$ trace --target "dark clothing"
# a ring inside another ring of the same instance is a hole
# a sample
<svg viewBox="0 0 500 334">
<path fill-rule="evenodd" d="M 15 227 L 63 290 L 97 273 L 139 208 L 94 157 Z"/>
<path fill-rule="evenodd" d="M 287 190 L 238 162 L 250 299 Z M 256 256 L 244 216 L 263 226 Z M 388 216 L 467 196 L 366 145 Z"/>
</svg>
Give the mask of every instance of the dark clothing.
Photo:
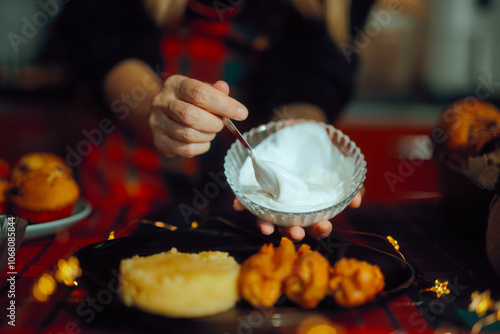
<svg viewBox="0 0 500 334">
<path fill-rule="evenodd" d="M 348 63 L 342 53 L 333 43 L 323 22 L 302 16 L 289 0 L 213 1 L 190 1 L 183 22 L 175 31 L 159 28 L 153 21 L 140 0 L 72 0 L 65 5 L 52 30 L 68 49 L 70 64 L 77 72 L 90 80 L 95 87 L 100 87 L 108 71 L 119 62 L 131 58 L 137 58 L 149 64 L 155 71 L 182 74 L 202 80 L 226 80 L 235 91 L 234 95 L 252 111 L 248 124 L 256 125 L 267 121 L 273 109 L 291 102 L 307 102 L 322 107 L 332 122 L 353 93 L 355 62 Z M 174 59 L 169 59 L 169 52 L 176 52 L 175 48 L 165 47 L 165 38 L 171 37 L 181 42 L 184 49 L 180 55 L 172 55 Z M 200 43 L 199 48 L 204 47 L 209 59 L 200 59 L 191 43 L 195 43 L 201 37 L 213 43 Z M 366 14 L 370 1 L 357 0 L 364 3 L 360 11 L 353 11 L 356 25 Z M 214 43 L 222 43 L 224 50 L 218 53 L 217 45 L 211 50 Z M 219 73 L 214 73 L 214 67 L 219 69 Z M 230 3 L 240 5 L 235 8 Z"/>
<path fill-rule="evenodd" d="M 332 41 L 323 22 L 302 16 L 289 0 L 275 0 L 189 1 L 183 20 L 176 29 L 158 28 L 140 0 L 72 0 L 65 5 L 52 30 L 51 41 L 56 41 L 66 49 L 66 55 L 49 43 L 44 58 L 50 58 L 50 50 L 56 50 L 62 59 L 67 58 L 77 77 L 83 77 L 90 82 L 98 94 L 102 94 L 102 83 L 108 72 L 121 61 L 132 58 L 144 61 L 163 78 L 173 74 L 181 74 L 210 83 L 221 79 L 227 81 L 231 88 L 231 95 L 247 106 L 250 112 L 249 119 L 238 125 L 243 130 L 269 121 L 277 107 L 296 102 L 314 104 L 322 108 L 332 122 L 353 93 L 355 62 L 349 63 Z M 161 158 L 153 147 L 146 147 L 138 142 L 122 120 L 115 116 L 117 130 L 110 133 L 101 145 L 94 147 L 80 165 L 80 181 L 84 195 L 95 207 L 106 208 L 127 202 L 136 216 L 150 211 L 152 206 L 166 203 L 174 211 L 184 204 L 192 202 L 193 212 L 201 210 L 196 205 L 195 187 L 213 182 L 213 176 L 222 174 L 223 157 L 233 137 L 216 136 L 210 151 L 196 159 Z"/>
</svg>

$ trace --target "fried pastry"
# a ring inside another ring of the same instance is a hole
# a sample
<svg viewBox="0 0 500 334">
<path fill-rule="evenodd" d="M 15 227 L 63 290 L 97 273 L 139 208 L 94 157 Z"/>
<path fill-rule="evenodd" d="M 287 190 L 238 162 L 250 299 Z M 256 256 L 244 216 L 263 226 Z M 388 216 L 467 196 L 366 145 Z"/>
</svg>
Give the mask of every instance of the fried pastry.
<svg viewBox="0 0 500 334">
<path fill-rule="evenodd" d="M 290 275 L 296 256 L 295 245 L 288 238 L 282 238 L 280 246 L 275 249 L 271 243 L 262 246 L 258 253 L 254 254 L 243 263 L 240 270 L 239 287 L 241 297 L 247 301 L 255 308 L 270 308 L 275 304 L 282 294 L 282 287 L 284 279 Z"/>
<path fill-rule="evenodd" d="M 342 258 L 331 268 L 329 286 L 331 293 L 337 304 L 343 307 L 353 307 L 361 305 L 373 300 L 378 293 L 384 289 L 384 277 L 379 267 L 353 258 Z"/>
<path fill-rule="evenodd" d="M 294 264 L 291 275 L 285 279 L 283 287 L 285 295 L 292 301 L 305 308 L 313 308 L 317 306 L 320 301 L 324 298 L 328 290 L 329 274 L 329 269 L 330 265 L 328 261 L 323 255 L 316 251 L 312 251 L 309 245 L 302 244 L 297 252 L 297 258 Z"/>
</svg>

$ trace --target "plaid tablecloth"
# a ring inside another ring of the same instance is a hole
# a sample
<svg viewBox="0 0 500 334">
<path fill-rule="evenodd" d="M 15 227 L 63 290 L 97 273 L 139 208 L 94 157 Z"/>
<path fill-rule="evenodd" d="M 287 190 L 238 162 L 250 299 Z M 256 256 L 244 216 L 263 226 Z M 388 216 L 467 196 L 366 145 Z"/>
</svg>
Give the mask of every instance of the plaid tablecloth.
<svg viewBox="0 0 500 334">
<path fill-rule="evenodd" d="M 481 292 L 490 289 L 493 298 L 500 299 L 498 279 L 490 269 L 484 253 L 479 249 L 463 234 L 443 218 L 439 201 L 428 200 L 410 203 L 379 206 L 369 205 L 343 213 L 334 220 L 336 230 L 362 231 L 384 235 L 391 235 L 397 240 L 406 259 L 416 269 L 417 277 L 413 285 L 402 294 L 367 306 L 335 313 L 329 320 L 338 327 L 338 332 L 367 333 L 467 333 L 478 318 L 475 313 L 467 311 L 471 293 L 477 290 Z M 132 319 L 128 319 L 109 307 L 103 306 L 88 296 L 82 287 L 58 285 L 57 291 L 45 303 L 35 299 L 32 292 L 34 283 L 45 273 L 53 273 L 59 259 L 67 259 L 80 248 L 107 239 L 111 231 L 116 231 L 116 237 L 128 234 L 133 230 L 125 208 L 114 208 L 102 212 L 94 211 L 91 216 L 67 230 L 60 231 L 55 235 L 37 240 L 25 242 L 16 256 L 14 292 L 11 288 L 10 277 L 5 270 L 0 277 L 0 308 L 2 315 L 0 322 L 1 332 L 42 333 L 141 333 L 152 329 Z M 269 328 L 265 330 L 234 324 L 234 328 L 220 332 L 249 333 L 270 332 L 279 333 L 301 332 L 292 328 Z M 337 236 L 342 235 L 354 241 L 390 251 L 387 246 L 379 243 L 373 238 L 334 232 Z M 432 287 L 436 278 L 448 281 L 450 293 L 437 298 L 435 293 L 421 290 Z M 83 304 L 94 306 L 96 315 L 90 322 L 88 314 L 82 315 L 77 308 Z M 13 299 L 15 303 L 15 326 L 9 325 L 8 308 Z M 212 327 L 205 324 L 200 328 L 199 333 L 217 333 L 222 330 L 216 324 Z M 158 328 L 154 331 L 182 333 L 182 323 L 178 323 L 174 328 Z M 493 325 L 484 330 L 500 331 L 499 325 Z M 321 316 L 329 316 L 328 310 L 321 310 Z"/>
</svg>

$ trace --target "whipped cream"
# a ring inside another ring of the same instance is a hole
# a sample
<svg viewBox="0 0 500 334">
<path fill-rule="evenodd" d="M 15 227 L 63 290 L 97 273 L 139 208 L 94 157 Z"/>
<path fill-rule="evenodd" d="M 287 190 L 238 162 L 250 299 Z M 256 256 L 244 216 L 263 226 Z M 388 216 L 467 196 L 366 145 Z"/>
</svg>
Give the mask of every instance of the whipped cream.
<svg viewBox="0 0 500 334">
<path fill-rule="evenodd" d="M 265 171 L 256 174 L 268 176 L 267 180 L 258 180 L 268 189 L 263 189 L 257 180 L 255 174 L 254 164 L 249 156 L 241 167 L 239 178 L 240 190 L 252 201 L 265 207 L 284 212 L 309 212 L 323 209 L 336 204 L 350 193 L 353 180 L 354 162 L 351 158 L 344 157 L 332 143 L 325 129 L 318 124 L 310 122 L 293 125 L 282 129 L 264 140 L 254 148 L 254 158 L 257 158 L 256 167 Z"/>
</svg>

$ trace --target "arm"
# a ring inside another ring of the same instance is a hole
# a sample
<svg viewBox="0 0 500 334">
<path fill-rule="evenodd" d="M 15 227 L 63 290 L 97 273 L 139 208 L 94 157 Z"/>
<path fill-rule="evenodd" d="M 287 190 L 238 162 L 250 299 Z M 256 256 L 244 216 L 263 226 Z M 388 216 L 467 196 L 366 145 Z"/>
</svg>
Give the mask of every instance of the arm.
<svg viewBox="0 0 500 334">
<path fill-rule="evenodd" d="M 110 70 L 104 80 L 103 88 L 105 97 L 111 109 L 117 116 L 131 127 L 141 140 L 147 143 L 151 143 L 152 139 L 151 130 L 149 126 L 149 118 L 153 99 L 158 93 L 162 86 L 161 80 L 158 76 L 147 64 L 140 60 L 136 59 L 127 59 L 118 64 Z"/>
</svg>

